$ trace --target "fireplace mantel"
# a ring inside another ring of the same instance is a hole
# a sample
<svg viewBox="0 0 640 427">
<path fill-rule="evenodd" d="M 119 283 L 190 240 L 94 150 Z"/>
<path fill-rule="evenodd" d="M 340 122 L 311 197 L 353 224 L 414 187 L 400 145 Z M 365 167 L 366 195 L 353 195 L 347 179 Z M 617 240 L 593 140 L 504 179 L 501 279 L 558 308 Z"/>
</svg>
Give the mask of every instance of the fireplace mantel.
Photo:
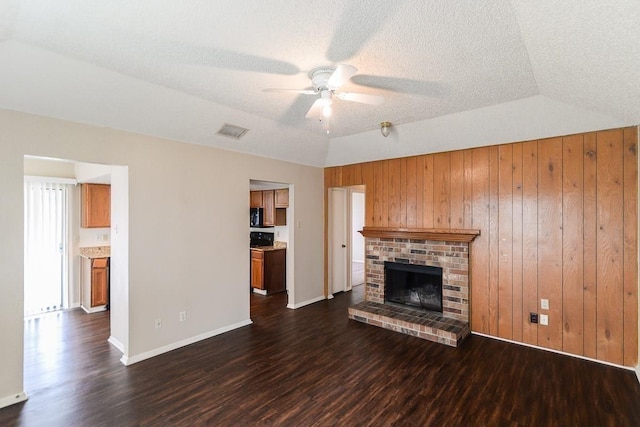
<svg viewBox="0 0 640 427">
<path fill-rule="evenodd" d="M 396 238 L 409 239 L 437 241 L 464 242 L 470 243 L 476 236 L 480 235 L 480 230 L 476 229 L 445 229 L 423 228 L 403 228 L 381 227 L 364 227 L 360 232 L 364 237 L 381 238 Z"/>
</svg>

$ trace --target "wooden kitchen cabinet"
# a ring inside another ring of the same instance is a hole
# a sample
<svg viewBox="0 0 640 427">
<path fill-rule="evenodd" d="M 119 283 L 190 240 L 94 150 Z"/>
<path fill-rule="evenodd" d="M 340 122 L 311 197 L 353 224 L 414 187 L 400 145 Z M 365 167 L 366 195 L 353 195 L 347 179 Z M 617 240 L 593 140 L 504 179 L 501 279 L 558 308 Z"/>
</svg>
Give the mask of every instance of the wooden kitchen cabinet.
<svg viewBox="0 0 640 427">
<path fill-rule="evenodd" d="M 275 208 L 288 208 L 289 206 L 289 190 L 287 189 L 276 189 L 275 192 Z"/>
<path fill-rule="evenodd" d="M 111 226 L 110 215 L 110 185 L 102 184 L 82 184 L 82 205 L 81 228 L 107 228 Z"/>
<path fill-rule="evenodd" d="M 263 249 L 251 249 L 251 287 L 262 290 L 269 294 L 286 291 L 286 249 L 274 249 L 264 250 Z"/>
<path fill-rule="evenodd" d="M 256 208 L 263 207 L 263 196 L 262 191 L 250 191 L 250 207 L 252 208 Z"/>
<path fill-rule="evenodd" d="M 286 208 L 288 207 L 289 199 L 288 189 L 280 189 L 276 190 L 250 191 L 250 207 L 263 207 L 263 226 L 285 226 L 287 223 L 287 215 Z"/>
<path fill-rule="evenodd" d="M 91 277 L 91 307 L 94 307 L 108 304 L 108 258 L 97 258 L 92 260 Z"/>
<path fill-rule="evenodd" d="M 263 250 L 253 249 L 251 251 L 251 286 L 254 288 L 264 290 L 264 285 Z"/>
<path fill-rule="evenodd" d="M 109 303 L 109 258 L 90 258 L 82 257 L 81 268 L 81 305 L 84 310 L 89 313 L 104 311 Z"/>
<path fill-rule="evenodd" d="M 262 195 L 264 211 L 263 212 L 263 225 L 268 226 L 272 226 L 276 225 L 275 207 L 274 200 L 274 190 L 266 190 L 262 191 Z"/>
</svg>

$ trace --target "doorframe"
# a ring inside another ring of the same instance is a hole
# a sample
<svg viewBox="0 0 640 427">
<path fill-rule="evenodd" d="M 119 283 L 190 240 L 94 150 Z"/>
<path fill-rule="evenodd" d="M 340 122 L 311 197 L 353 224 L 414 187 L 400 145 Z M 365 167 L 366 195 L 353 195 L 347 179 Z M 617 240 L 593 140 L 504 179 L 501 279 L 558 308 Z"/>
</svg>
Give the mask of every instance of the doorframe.
<svg viewBox="0 0 640 427">
<path fill-rule="evenodd" d="M 355 192 L 364 194 L 365 200 L 364 204 L 365 210 L 365 219 L 366 217 L 366 193 L 364 185 L 357 185 L 353 186 L 336 186 L 327 188 L 326 196 L 327 200 L 327 217 L 325 246 L 326 250 L 326 299 L 333 299 L 332 266 L 332 226 L 331 228 L 333 211 L 332 207 L 332 191 L 337 189 L 346 190 L 345 218 L 346 226 L 346 234 L 345 238 L 347 249 L 345 252 L 346 261 L 346 286 L 343 292 L 351 291 L 352 287 L 352 259 L 353 243 L 352 239 L 353 229 L 353 221 L 352 194 Z"/>
<path fill-rule="evenodd" d="M 339 213 L 343 216 L 344 226 L 344 241 L 346 246 L 344 263 L 345 267 L 345 275 L 346 287 L 340 291 L 346 292 L 351 280 L 351 272 L 348 266 L 351 259 L 351 246 L 350 242 L 351 238 L 350 233 L 351 229 L 350 222 L 350 192 L 348 188 L 344 187 L 332 187 L 328 189 L 328 227 L 327 231 L 328 255 L 328 289 L 327 298 L 332 300 L 334 292 L 333 275 L 334 243 L 333 239 L 334 231 L 333 225 L 335 221 L 334 212 L 334 200 L 333 196 L 334 192 L 339 192 L 344 193 L 344 209 Z"/>
<path fill-rule="evenodd" d="M 366 205 L 366 195 L 364 185 L 359 186 L 351 186 L 349 192 L 349 234 L 350 244 L 349 259 L 349 290 L 351 290 L 353 286 L 353 260 L 354 244 L 353 237 L 355 233 L 362 230 L 355 230 L 353 226 L 353 194 L 362 194 L 363 198 L 362 213 L 363 217 L 362 226 L 363 227 L 366 220 L 366 215 L 365 211 Z M 363 265 L 366 262 L 366 251 L 363 243 Z M 363 237 L 363 241 L 364 243 L 364 235 Z"/>
<path fill-rule="evenodd" d="M 129 363 L 129 352 L 130 348 L 129 337 L 130 322 L 129 311 L 129 176 L 128 165 L 106 164 L 68 158 L 52 158 L 34 154 L 24 154 L 22 159 L 29 158 L 67 162 L 75 164 L 84 163 L 108 167 L 111 181 L 111 226 L 110 241 L 111 251 L 110 264 L 111 268 L 110 293 L 109 327 L 110 334 L 107 341 L 123 354 L 119 361 L 126 367 Z M 68 244 L 69 280 L 77 284 L 72 286 L 80 292 L 81 285 L 78 265 L 73 261 L 76 255 L 69 250 L 77 251 L 77 242 L 69 240 Z M 80 224 L 79 211 L 70 212 L 70 228 Z M 71 209 L 79 209 L 82 200 L 77 189 L 76 199 Z M 23 184 L 25 175 L 23 166 L 21 170 Z M 20 291 L 24 294 L 24 282 Z M 24 204 L 22 210 L 24 219 Z M 22 351 L 24 358 L 24 345 Z M 70 308 L 76 308 L 72 304 Z"/>
<path fill-rule="evenodd" d="M 257 178 L 251 177 L 247 180 L 248 186 L 247 191 L 248 195 L 252 190 L 260 191 L 274 189 L 280 189 L 287 188 L 289 193 L 289 204 L 286 214 L 287 239 L 286 246 L 286 270 L 285 268 L 287 303 L 286 308 L 293 309 L 297 308 L 295 304 L 295 231 L 300 225 L 296 223 L 295 214 L 295 187 L 294 183 L 278 181 L 267 178 Z M 249 260 L 248 281 L 249 285 L 248 287 L 250 296 L 254 293 L 251 284 L 251 263 Z M 251 229 L 247 220 L 247 233 L 250 233 Z M 249 307 L 249 315 L 251 318 L 251 307 Z M 278 237 L 274 236 L 277 241 Z"/>
</svg>

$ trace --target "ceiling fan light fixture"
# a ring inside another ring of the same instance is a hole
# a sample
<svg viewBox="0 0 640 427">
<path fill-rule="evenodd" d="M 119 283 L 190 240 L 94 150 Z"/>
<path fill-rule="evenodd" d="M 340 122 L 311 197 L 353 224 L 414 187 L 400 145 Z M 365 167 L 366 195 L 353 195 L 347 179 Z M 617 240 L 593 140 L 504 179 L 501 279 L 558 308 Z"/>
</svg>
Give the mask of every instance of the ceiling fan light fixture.
<svg viewBox="0 0 640 427">
<path fill-rule="evenodd" d="M 386 137 L 390 134 L 392 124 L 390 122 L 386 121 L 380 123 L 380 129 L 383 136 Z"/>
</svg>

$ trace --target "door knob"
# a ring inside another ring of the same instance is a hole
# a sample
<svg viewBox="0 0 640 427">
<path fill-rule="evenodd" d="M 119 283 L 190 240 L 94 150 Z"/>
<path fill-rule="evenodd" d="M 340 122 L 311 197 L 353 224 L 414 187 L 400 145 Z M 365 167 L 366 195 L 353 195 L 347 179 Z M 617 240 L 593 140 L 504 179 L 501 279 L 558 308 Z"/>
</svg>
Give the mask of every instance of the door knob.
<svg viewBox="0 0 640 427">
<path fill-rule="evenodd" d="M 343 247 L 341 248 L 346 248 L 346 245 L 344 244 L 340 245 Z"/>
</svg>

